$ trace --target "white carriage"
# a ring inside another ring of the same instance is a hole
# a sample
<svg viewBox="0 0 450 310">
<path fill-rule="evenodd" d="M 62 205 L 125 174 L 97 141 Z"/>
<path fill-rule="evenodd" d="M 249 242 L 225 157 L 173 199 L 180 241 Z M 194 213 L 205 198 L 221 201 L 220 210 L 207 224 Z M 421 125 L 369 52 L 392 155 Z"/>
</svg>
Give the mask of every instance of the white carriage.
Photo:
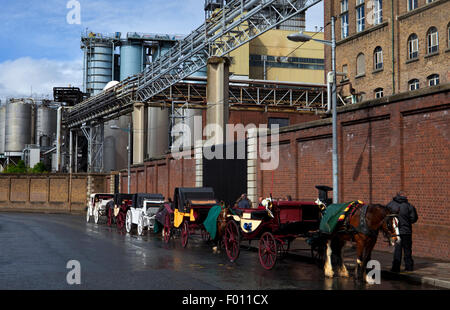
<svg viewBox="0 0 450 310">
<path fill-rule="evenodd" d="M 133 198 L 133 205 L 128 209 L 126 217 L 126 229 L 128 233 L 132 232 L 134 228 L 137 228 L 137 235 L 143 235 L 145 230 L 149 230 L 154 229 L 156 221 L 156 215 L 164 206 L 164 196 L 160 194 L 135 194 Z"/>
<path fill-rule="evenodd" d="M 90 221 L 90 217 L 93 216 L 94 217 L 94 221 L 97 225 L 101 216 L 105 216 L 107 215 L 106 211 L 108 202 L 113 201 L 115 195 L 111 194 L 99 193 L 95 193 L 90 195 L 90 197 L 87 208 L 86 215 L 86 221 L 88 222 Z"/>
</svg>

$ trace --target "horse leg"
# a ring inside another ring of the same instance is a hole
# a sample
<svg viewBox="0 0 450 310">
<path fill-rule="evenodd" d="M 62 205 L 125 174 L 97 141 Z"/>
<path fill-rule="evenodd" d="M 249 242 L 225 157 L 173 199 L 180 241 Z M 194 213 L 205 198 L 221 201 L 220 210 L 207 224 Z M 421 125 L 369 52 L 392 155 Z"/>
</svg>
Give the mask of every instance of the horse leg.
<svg viewBox="0 0 450 310">
<path fill-rule="evenodd" d="M 333 248 L 333 252 L 335 252 L 339 266 L 338 267 L 338 275 L 341 277 L 349 277 L 349 274 L 347 269 L 344 263 L 343 254 L 343 249 L 345 245 L 346 241 L 339 238 L 337 238 L 335 244 Z"/>
<path fill-rule="evenodd" d="M 362 271 L 364 267 L 363 262 L 364 244 L 363 240 L 360 239 L 362 238 L 355 238 L 357 249 L 357 263 L 355 269 L 355 280 L 359 280 L 358 281 L 362 280 Z"/>
<path fill-rule="evenodd" d="M 334 275 L 331 259 L 332 252 L 331 245 L 331 240 L 328 240 L 327 243 L 326 258 L 324 268 L 325 276 L 328 277 L 332 278 Z"/>
</svg>

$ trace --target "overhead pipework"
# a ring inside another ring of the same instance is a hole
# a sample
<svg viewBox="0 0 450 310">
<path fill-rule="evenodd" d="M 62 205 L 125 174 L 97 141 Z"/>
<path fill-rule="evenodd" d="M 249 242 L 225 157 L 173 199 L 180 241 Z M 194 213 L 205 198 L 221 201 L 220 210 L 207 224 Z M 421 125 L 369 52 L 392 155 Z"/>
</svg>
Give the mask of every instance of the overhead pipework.
<svg viewBox="0 0 450 310">
<path fill-rule="evenodd" d="M 121 82 L 111 89 L 104 91 L 76 106 L 69 110 L 66 121 L 69 127 L 78 127 L 84 122 L 91 121 L 104 122 L 108 120 L 131 112 L 133 103 L 137 101 L 148 103 L 152 98 L 189 77 L 207 65 L 208 58 L 215 56 L 222 57 L 268 31 L 280 26 L 287 21 L 303 13 L 309 8 L 320 2 L 321 0 L 234 0 L 225 2 L 204 23 L 190 34 L 182 39 L 175 42 L 174 46 L 163 55 L 146 67 L 144 71 Z"/>
</svg>

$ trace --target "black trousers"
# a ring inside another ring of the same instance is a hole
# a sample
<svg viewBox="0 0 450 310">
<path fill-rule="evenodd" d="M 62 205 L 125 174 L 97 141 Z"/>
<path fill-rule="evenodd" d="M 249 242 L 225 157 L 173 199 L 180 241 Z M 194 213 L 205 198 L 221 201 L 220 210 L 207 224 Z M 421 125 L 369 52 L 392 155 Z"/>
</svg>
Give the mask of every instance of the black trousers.
<svg viewBox="0 0 450 310">
<path fill-rule="evenodd" d="M 412 256 L 412 235 L 400 235 L 401 240 L 400 243 L 395 245 L 393 265 L 391 269 L 399 271 L 400 269 L 402 258 L 402 253 L 404 254 L 405 270 L 410 271 L 412 271 L 414 266 L 414 262 Z"/>
</svg>

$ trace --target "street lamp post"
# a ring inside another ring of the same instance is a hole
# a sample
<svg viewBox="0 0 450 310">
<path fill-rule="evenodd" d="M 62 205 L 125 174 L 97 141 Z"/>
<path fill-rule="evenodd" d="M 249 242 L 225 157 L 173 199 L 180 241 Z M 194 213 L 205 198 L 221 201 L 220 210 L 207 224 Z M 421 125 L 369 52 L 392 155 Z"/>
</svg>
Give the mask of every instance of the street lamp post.
<svg viewBox="0 0 450 310">
<path fill-rule="evenodd" d="M 307 42 L 311 40 L 330 46 L 332 51 L 332 80 L 333 80 L 331 92 L 332 121 L 332 162 L 333 184 L 333 203 L 339 203 L 339 188 L 338 159 L 338 153 L 337 130 L 337 83 L 336 60 L 336 49 L 335 26 L 335 19 L 334 15 L 331 19 L 331 33 L 332 39 L 331 41 L 325 40 L 315 39 L 301 32 L 292 34 L 288 36 L 288 39 L 295 42 Z"/>
<path fill-rule="evenodd" d="M 127 129 L 121 128 L 116 125 L 114 125 L 110 126 L 110 128 L 115 130 L 119 129 L 124 131 L 128 133 L 128 138 L 127 153 L 128 157 L 127 166 L 127 188 L 128 194 L 130 194 L 131 180 L 131 122 L 130 122 Z"/>
</svg>

